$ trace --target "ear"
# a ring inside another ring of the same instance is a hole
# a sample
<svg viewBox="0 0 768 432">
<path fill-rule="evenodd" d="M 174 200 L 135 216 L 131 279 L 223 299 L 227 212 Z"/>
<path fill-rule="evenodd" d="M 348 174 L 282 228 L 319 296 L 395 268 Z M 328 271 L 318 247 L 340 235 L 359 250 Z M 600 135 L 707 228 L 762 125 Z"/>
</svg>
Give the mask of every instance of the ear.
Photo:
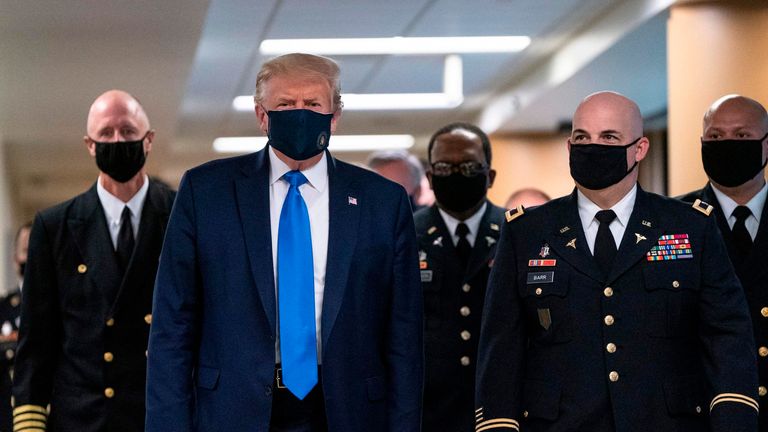
<svg viewBox="0 0 768 432">
<path fill-rule="evenodd" d="M 635 156 L 635 161 L 638 162 L 642 161 L 646 156 L 649 150 L 650 143 L 647 137 L 642 137 L 638 142 L 636 147 Z"/>
<path fill-rule="evenodd" d="M 568 152 L 570 153 L 571 149 L 571 142 L 570 137 L 566 140 L 566 144 Z"/>
<path fill-rule="evenodd" d="M 84 143 L 89 152 L 89 154 L 93 157 L 97 156 L 96 155 L 96 148 L 95 150 L 96 145 L 94 141 L 92 140 L 86 135 L 83 138 Z"/>
<path fill-rule="evenodd" d="M 333 113 L 333 116 L 331 120 L 331 124 L 330 126 L 331 130 L 331 134 L 335 133 L 337 127 L 337 123 L 341 116 L 341 109 L 339 109 Z"/>
<path fill-rule="evenodd" d="M 255 111 L 256 117 L 260 127 L 261 131 L 266 135 L 268 134 L 269 120 L 267 112 L 263 108 L 260 104 L 255 104 Z"/>
<path fill-rule="evenodd" d="M 432 185 L 432 175 L 431 171 L 427 171 L 425 174 L 425 175 L 427 179 L 431 190 L 435 190 L 434 189 Z"/>
<path fill-rule="evenodd" d="M 496 174 L 496 170 L 492 169 L 488 171 L 488 189 L 492 188 L 495 180 Z"/>
<path fill-rule="evenodd" d="M 144 140 L 144 149 L 145 153 L 149 153 L 152 149 L 152 146 L 155 135 L 155 130 L 151 129 L 147 133 Z"/>
</svg>

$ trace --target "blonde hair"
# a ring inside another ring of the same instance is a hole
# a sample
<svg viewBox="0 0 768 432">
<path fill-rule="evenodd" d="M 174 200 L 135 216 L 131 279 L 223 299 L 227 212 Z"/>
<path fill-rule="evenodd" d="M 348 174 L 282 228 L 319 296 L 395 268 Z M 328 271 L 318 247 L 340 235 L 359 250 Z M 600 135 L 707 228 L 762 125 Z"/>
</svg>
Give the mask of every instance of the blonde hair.
<svg viewBox="0 0 768 432">
<path fill-rule="evenodd" d="M 291 53 L 274 58 L 264 63 L 257 76 L 254 100 L 257 104 L 263 101 L 263 92 L 265 83 L 274 76 L 283 76 L 316 77 L 327 81 L 333 93 L 332 100 L 334 113 L 342 108 L 340 81 L 340 68 L 334 60 L 322 56 L 300 53 Z"/>
</svg>

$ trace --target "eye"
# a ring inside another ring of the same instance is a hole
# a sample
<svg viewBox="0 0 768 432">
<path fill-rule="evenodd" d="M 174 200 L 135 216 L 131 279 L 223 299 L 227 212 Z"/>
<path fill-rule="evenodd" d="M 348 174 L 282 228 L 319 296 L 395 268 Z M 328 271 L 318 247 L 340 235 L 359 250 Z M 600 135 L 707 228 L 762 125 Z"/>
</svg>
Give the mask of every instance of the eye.
<svg viewBox="0 0 768 432">
<path fill-rule="evenodd" d="M 739 138 L 749 138 L 752 136 L 749 133 L 745 132 L 740 132 L 735 135 Z"/>
<path fill-rule="evenodd" d="M 610 134 L 606 134 L 602 137 L 607 141 L 618 141 L 619 139 L 616 135 Z"/>
<path fill-rule="evenodd" d="M 572 139 L 572 142 L 582 142 L 586 140 L 587 139 L 586 135 L 581 134 L 577 134 L 579 135 L 575 135 Z"/>
<path fill-rule="evenodd" d="M 717 133 L 711 133 L 706 136 L 709 139 L 715 140 L 721 138 L 721 135 Z"/>
</svg>

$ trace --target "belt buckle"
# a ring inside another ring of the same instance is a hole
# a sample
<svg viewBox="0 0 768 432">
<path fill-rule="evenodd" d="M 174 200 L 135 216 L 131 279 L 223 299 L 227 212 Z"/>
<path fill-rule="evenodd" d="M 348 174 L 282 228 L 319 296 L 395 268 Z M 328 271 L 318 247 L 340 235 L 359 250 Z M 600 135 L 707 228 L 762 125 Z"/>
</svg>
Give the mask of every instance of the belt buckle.
<svg viewBox="0 0 768 432">
<path fill-rule="evenodd" d="M 276 368 L 275 373 L 276 384 L 278 389 L 286 389 L 287 387 L 283 385 L 282 374 L 282 368 Z"/>
</svg>

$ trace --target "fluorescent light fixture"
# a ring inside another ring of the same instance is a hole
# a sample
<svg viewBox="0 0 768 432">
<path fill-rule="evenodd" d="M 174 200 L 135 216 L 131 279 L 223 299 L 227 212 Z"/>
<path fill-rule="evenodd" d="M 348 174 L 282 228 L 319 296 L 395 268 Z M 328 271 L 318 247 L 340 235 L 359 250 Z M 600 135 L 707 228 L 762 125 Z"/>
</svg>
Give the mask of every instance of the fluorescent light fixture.
<svg viewBox="0 0 768 432">
<path fill-rule="evenodd" d="M 401 37 L 379 38 L 337 38 L 315 39 L 266 39 L 260 45 L 260 52 L 264 55 L 278 55 L 296 52 L 324 55 L 414 55 L 437 54 L 482 53 L 499 53 L 520 52 L 532 42 L 528 36 L 484 36 L 482 37 Z"/>
<path fill-rule="evenodd" d="M 396 93 L 368 94 L 346 93 L 342 94 L 342 100 L 344 104 L 344 110 L 408 110 L 431 109 L 450 109 L 459 106 L 463 101 L 463 66 L 461 57 L 457 55 L 450 55 L 445 58 L 443 78 L 443 93 Z M 233 101 L 233 107 L 239 111 L 254 111 L 254 96 L 244 95 L 236 97 Z"/>
<path fill-rule="evenodd" d="M 412 135 L 401 134 L 401 135 L 394 134 L 392 135 L 332 135 L 329 144 L 329 150 L 336 152 L 347 152 L 402 149 L 407 149 L 413 146 L 415 141 Z M 214 151 L 218 153 L 248 153 L 260 150 L 266 146 L 267 142 L 267 137 L 221 137 L 214 140 L 213 145 Z"/>
</svg>

